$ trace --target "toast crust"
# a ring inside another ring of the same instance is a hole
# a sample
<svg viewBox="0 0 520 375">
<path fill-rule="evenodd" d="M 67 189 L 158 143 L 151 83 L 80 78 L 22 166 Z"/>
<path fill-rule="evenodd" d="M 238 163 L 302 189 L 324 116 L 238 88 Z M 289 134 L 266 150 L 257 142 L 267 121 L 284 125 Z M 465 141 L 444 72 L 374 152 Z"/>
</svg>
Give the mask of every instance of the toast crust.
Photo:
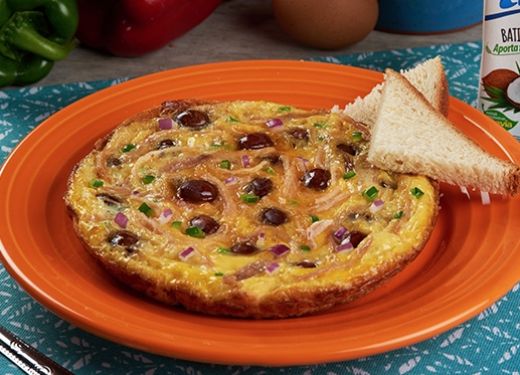
<svg viewBox="0 0 520 375">
<path fill-rule="evenodd" d="M 449 109 L 449 92 L 448 83 L 440 57 L 437 56 L 418 65 L 414 68 L 401 72 L 406 76 L 413 78 L 418 72 L 439 78 L 433 84 L 433 89 L 427 88 L 425 83 L 421 82 L 418 78 L 411 83 L 422 92 L 428 92 L 432 99 L 431 104 L 441 113 L 446 117 Z M 344 112 L 355 120 L 365 123 L 371 129 L 376 119 L 377 110 L 384 86 L 384 81 L 374 87 L 366 96 L 356 98 L 353 102 L 346 105 Z"/>
<path fill-rule="evenodd" d="M 438 84 L 438 88 L 436 92 L 437 92 L 435 103 L 433 107 L 439 111 L 443 116 L 447 116 L 449 111 L 449 87 L 447 79 L 439 57 L 436 58 L 439 59 L 439 63 L 436 68 L 440 70 L 438 73 L 440 80 Z"/>
</svg>

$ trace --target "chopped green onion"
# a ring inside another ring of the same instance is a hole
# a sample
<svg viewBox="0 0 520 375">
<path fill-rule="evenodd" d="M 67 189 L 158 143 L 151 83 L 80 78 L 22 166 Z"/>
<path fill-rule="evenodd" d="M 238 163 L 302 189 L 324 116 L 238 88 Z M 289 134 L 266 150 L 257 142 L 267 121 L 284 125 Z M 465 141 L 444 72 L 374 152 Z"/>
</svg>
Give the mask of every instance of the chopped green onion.
<svg viewBox="0 0 520 375">
<path fill-rule="evenodd" d="M 292 110 L 292 107 L 290 106 L 282 106 L 278 108 L 278 111 L 281 112 L 287 112 Z"/>
<path fill-rule="evenodd" d="M 348 180 L 356 176 L 356 172 L 352 170 L 345 172 L 343 176 L 344 181 L 345 180 Z"/>
<path fill-rule="evenodd" d="M 317 122 L 313 124 L 314 127 L 320 129 L 326 128 L 327 127 L 327 123 L 323 122 Z"/>
<path fill-rule="evenodd" d="M 378 190 L 375 186 L 371 186 L 371 187 L 364 191 L 363 194 L 363 195 L 367 200 L 372 201 L 376 198 L 378 194 Z"/>
<path fill-rule="evenodd" d="M 402 210 L 397 212 L 396 212 L 393 217 L 394 219 L 398 219 L 402 218 L 402 217 L 404 213 Z"/>
<path fill-rule="evenodd" d="M 363 134 L 359 131 L 354 131 L 352 134 L 352 139 L 357 142 L 362 140 L 363 138 Z"/>
<path fill-rule="evenodd" d="M 219 277 L 224 276 L 224 273 L 222 272 L 215 272 L 214 275 L 215 276 Z"/>
<path fill-rule="evenodd" d="M 133 144 L 127 144 L 120 150 L 124 153 L 126 153 L 136 148 L 137 147 Z"/>
<path fill-rule="evenodd" d="M 254 194 L 248 193 L 240 195 L 240 198 L 243 202 L 248 203 L 257 203 L 260 199 L 260 197 Z"/>
<path fill-rule="evenodd" d="M 155 176 L 151 175 L 147 175 L 142 178 L 142 182 L 145 184 L 149 184 L 153 182 L 155 180 Z"/>
<path fill-rule="evenodd" d="M 294 199 L 289 199 L 288 201 L 288 205 L 289 204 L 293 206 L 297 206 L 299 205 L 299 201 L 298 201 Z"/>
<path fill-rule="evenodd" d="M 210 144 L 210 148 L 211 148 L 215 149 L 224 147 L 225 143 L 224 141 L 214 141 Z"/>
<path fill-rule="evenodd" d="M 205 234 L 203 230 L 198 227 L 194 226 L 190 226 L 192 227 L 188 227 L 185 232 L 186 234 L 192 237 L 199 238 L 204 238 L 205 236 Z"/>
<path fill-rule="evenodd" d="M 228 160 L 222 160 L 219 164 L 219 166 L 220 168 L 229 170 L 231 167 L 231 162 Z"/>
<path fill-rule="evenodd" d="M 325 136 L 321 136 L 321 135 L 317 137 L 320 142 L 321 142 L 327 139 L 326 138 Z"/>
<path fill-rule="evenodd" d="M 301 251 L 303 251 L 307 252 L 311 250 L 311 249 L 308 245 L 302 244 L 304 245 L 300 245 L 300 247 L 299 247 Z"/>
<path fill-rule="evenodd" d="M 313 223 L 314 223 L 320 220 L 320 218 L 318 216 L 314 215 L 310 215 L 311 221 Z"/>
<path fill-rule="evenodd" d="M 232 116 L 229 116 L 227 119 L 228 122 L 239 122 L 239 120 Z"/>
<path fill-rule="evenodd" d="M 180 221 L 173 221 L 171 225 L 173 226 L 171 227 L 173 227 L 180 230 L 182 225 L 182 222 Z"/>
<path fill-rule="evenodd" d="M 95 188 L 102 187 L 104 184 L 105 183 L 101 180 L 95 179 L 91 181 L 91 186 Z"/>
<path fill-rule="evenodd" d="M 138 210 L 144 214 L 149 217 L 153 216 L 153 209 L 144 202 L 139 206 Z"/>
<path fill-rule="evenodd" d="M 223 254 L 228 254 L 232 251 L 228 248 L 224 247 L 218 247 L 217 250 L 218 253 Z"/>
<path fill-rule="evenodd" d="M 416 187 L 415 187 L 410 190 L 411 194 L 417 198 L 421 198 L 420 197 L 425 194 L 424 193 L 420 188 Z"/>
<path fill-rule="evenodd" d="M 271 167 L 269 166 L 265 168 L 264 167 L 264 171 L 269 174 L 272 175 L 276 174 L 275 170 Z"/>
</svg>

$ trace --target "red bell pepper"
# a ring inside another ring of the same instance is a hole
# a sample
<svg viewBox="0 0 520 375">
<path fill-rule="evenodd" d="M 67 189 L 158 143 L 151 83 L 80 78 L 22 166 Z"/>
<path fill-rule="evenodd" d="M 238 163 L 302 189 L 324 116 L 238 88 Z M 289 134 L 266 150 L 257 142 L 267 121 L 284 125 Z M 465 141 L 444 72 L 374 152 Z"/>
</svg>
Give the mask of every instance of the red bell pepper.
<svg viewBox="0 0 520 375">
<path fill-rule="evenodd" d="M 79 24 L 76 36 L 84 45 L 97 49 L 103 50 L 117 56 L 139 56 L 162 47 L 175 38 L 183 34 L 203 21 L 220 4 L 221 0 L 78 0 Z"/>
</svg>

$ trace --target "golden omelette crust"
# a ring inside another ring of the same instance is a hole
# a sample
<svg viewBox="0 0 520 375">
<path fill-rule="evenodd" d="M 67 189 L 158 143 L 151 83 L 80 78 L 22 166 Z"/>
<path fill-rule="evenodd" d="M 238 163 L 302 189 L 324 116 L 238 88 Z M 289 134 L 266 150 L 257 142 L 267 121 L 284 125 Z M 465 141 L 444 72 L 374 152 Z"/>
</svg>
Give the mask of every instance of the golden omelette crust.
<svg viewBox="0 0 520 375">
<path fill-rule="evenodd" d="M 398 272 L 420 252 L 432 231 L 438 211 L 438 185 L 423 177 L 389 174 L 371 167 L 364 158 L 368 134 L 363 126 L 340 114 L 330 114 L 323 111 L 307 111 L 274 103 L 258 102 L 207 103 L 198 101 L 172 101 L 142 113 L 126 121 L 97 143 L 95 149 L 76 166 L 70 177 L 66 200 L 76 231 L 87 249 L 114 277 L 138 291 L 159 301 L 204 313 L 249 318 L 281 318 L 323 311 L 364 295 Z M 262 150 L 237 150 L 236 139 L 249 130 L 260 131 L 274 139 L 276 153 L 287 158 L 248 174 L 239 174 L 247 168 L 240 165 L 240 155 L 233 159 L 233 153 L 251 153 L 251 169 L 265 162 L 261 157 Z M 197 178 L 238 176 L 239 182 L 232 186 L 218 185 L 219 196 L 215 202 L 199 204 L 180 202 L 175 189 L 193 175 Z M 189 219 L 196 213 L 210 214 L 221 224 L 219 230 L 202 238 L 194 238 L 185 234 Z M 248 180 L 254 177 L 270 178 L 276 183 L 273 192 L 254 203 L 243 203 L 240 199 Z M 324 190 L 308 189 L 301 181 L 302 175 L 315 166 L 327 167 L 332 173 L 330 185 Z M 179 127 L 175 117 L 188 109 L 208 113 L 212 124 L 197 130 Z M 364 237 L 352 250 L 337 251 L 339 245 L 330 239 L 335 230 L 343 225 L 352 233 L 362 233 Z M 266 207 L 275 206 L 289 214 L 288 223 L 275 227 L 261 222 L 257 213 Z M 157 173 L 153 183 L 144 185 L 125 169 L 126 163 L 139 173 L 152 173 L 149 165 L 136 164 L 152 154 L 160 155 L 149 164 L 166 174 Z M 119 231 L 134 233 L 140 240 L 130 246 L 113 244 L 106 238 Z M 150 139 L 159 142 L 161 133 L 176 137 L 177 144 L 163 152 L 150 148 Z M 362 193 L 372 186 L 377 186 L 379 197 L 384 199 L 383 209 L 371 213 L 372 202 Z M 254 254 L 236 254 L 229 251 L 233 244 L 249 240 L 258 247 Z M 335 146 L 340 143 L 354 145 L 359 155 L 346 155 Z M 158 118 L 174 119 L 172 130 L 157 130 Z M 280 243 L 288 245 L 290 253 L 274 256 L 269 249 Z M 307 129 L 308 140 L 295 139 L 288 134 L 294 128 Z M 333 224 L 309 238 L 309 228 L 330 220 Z M 225 157 L 232 160 L 231 171 L 221 171 L 214 165 Z M 125 213 L 129 223 L 125 229 L 113 221 L 117 212 Z M 266 128 L 265 121 L 279 117 L 284 125 L 275 129 Z M 150 218 L 138 209 L 144 200 L 154 209 Z M 196 256 L 183 259 L 180 255 L 187 246 L 195 247 Z M 161 218 L 162 205 L 173 210 L 173 214 L 166 223 Z M 345 180 L 342 173 L 352 166 L 358 175 Z M 123 161 L 118 166 L 105 167 L 116 156 Z M 292 171 L 299 177 L 286 185 L 285 178 Z M 126 153 L 120 151 L 123 146 L 134 143 L 137 147 Z M 424 195 L 418 198 L 409 192 L 419 186 Z M 106 201 L 102 194 L 117 198 L 122 202 Z M 172 221 L 183 222 L 180 230 L 171 226 Z M 304 159 L 312 166 L 287 161 Z M 299 250 L 299 244 L 309 245 L 310 251 Z M 312 223 L 309 215 L 319 216 L 320 221 Z M 93 181 L 103 181 L 103 186 L 93 187 Z M 320 198 L 328 193 L 331 197 L 320 203 Z M 311 268 L 300 266 L 305 262 L 315 264 Z M 336 195 L 339 199 L 331 204 L 326 203 Z M 236 126 L 237 131 L 218 132 Z M 267 269 L 273 264 L 279 267 L 272 272 Z M 178 154 L 168 154 L 176 149 L 185 150 Z M 131 152 L 143 154 L 132 159 Z M 240 206 L 229 212 L 229 205 Z M 172 160 L 175 168 L 169 171 Z M 257 235 L 261 231 L 266 240 Z M 226 210 L 228 217 L 220 216 Z"/>
</svg>

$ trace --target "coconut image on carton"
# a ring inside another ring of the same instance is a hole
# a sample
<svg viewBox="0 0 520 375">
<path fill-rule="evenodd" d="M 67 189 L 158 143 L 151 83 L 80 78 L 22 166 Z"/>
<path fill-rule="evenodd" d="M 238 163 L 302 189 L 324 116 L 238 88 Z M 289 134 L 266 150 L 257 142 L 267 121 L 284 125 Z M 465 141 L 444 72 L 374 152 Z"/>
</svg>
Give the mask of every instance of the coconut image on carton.
<svg viewBox="0 0 520 375">
<path fill-rule="evenodd" d="M 520 81 L 517 76 L 513 81 L 509 82 L 509 83 L 506 89 L 506 97 L 511 104 L 516 108 L 520 108 Z"/>
<path fill-rule="evenodd" d="M 520 67 L 518 67 L 519 72 L 503 68 L 493 70 L 483 77 L 481 83 L 483 91 L 481 93 L 481 103 L 483 112 L 492 118 L 500 124 L 504 129 L 509 130 L 516 126 L 520 119 Z"/>
<path fill-rule="evenodd" d="M 518 12 L 518 1 L 485 0 L 484 4 L 481 64 L 479 86 L 478 108 L 518 139 L 520 140 L 520 83 L 520 27 L 520 12 Z"/>
<path fill-rule="evenodd" d="M 489 96 L 489 97 L 493 99 L 496 104 L 505 104 L 501 99 L 506 98 L 511 104 L 511 105 L 517 108 L 520 104 L 520 83 L 520 74 L 508 69 L 497 69 L 492 71 L 482 79 L 483 88 Z"/>
</svg>

